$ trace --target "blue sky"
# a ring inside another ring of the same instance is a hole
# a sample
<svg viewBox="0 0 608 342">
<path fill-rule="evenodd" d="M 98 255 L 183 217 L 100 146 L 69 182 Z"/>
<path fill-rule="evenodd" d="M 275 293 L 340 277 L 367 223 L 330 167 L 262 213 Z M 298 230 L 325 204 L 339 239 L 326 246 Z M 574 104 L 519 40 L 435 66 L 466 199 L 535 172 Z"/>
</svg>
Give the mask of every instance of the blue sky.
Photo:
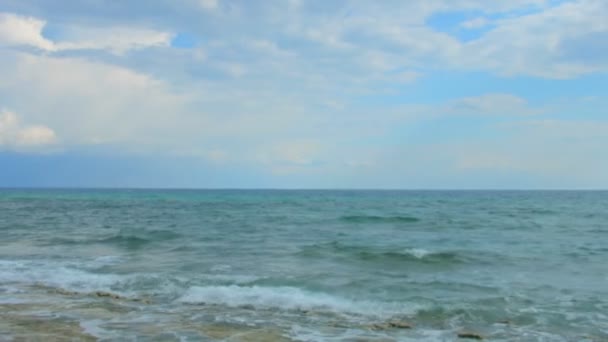
<svg viewBox="0 0 608 342">
<path fill-rule="evenodd" d="M 242 188 L 608 188 L 608 10 L 606 0 L 414 0 L 410 1 L 220 0 L 85 1 L 3 0 L 0 5 L 0 186 L 171 187 Z"/>
</svg>

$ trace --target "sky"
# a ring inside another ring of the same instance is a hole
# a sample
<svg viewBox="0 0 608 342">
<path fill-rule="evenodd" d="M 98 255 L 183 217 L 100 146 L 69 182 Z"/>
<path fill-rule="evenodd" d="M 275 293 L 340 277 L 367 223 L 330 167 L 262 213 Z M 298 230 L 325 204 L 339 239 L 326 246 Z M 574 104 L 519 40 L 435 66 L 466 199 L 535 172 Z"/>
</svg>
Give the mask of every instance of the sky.
<svg viewBox="0 0 608 342">
<path fill-rule="evenodd" d="M 608 189 L 608 0 L 266 0 L 160 0 L 138 1 L 88 0 L 1 0 L 0 5 L 0 187 L 297 188 L 500 189 Z"/>
</svg>

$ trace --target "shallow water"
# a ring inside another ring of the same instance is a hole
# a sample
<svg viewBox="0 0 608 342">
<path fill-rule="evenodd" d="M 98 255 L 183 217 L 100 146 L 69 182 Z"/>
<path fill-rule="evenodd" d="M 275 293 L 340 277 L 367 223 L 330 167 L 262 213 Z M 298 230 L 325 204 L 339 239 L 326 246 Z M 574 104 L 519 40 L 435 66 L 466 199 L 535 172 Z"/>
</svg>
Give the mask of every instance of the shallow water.
<svg viewBox="0 0 608 342">
<path fill-rule="evenodd" d="M 607 341 L 608 333 L 608 192 L 291 191 L 81 190 L 0 190 L 0 340 L 20 339 L 178 341 L 454 341 L 460 331 L 473 331 L 492 341 Z M 389 327 L 391 321 L 408 322 L 413 329 Z"/>
</svg>

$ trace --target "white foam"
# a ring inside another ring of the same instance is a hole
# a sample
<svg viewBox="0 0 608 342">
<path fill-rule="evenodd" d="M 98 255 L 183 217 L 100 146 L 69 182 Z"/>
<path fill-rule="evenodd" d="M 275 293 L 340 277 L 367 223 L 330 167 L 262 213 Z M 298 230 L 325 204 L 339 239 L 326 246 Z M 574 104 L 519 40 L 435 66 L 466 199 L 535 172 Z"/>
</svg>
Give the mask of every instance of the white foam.
<svg viewBox="0 0 608 342">
<path fill-rule="evenodd" d="M 29 301 L 24 299 L 12 298 L 0 298 L 0 304 L 4 305 L 23 304 L 31 302 Z"/>
<path fill-rule="evenodd" d="M 106 255 L 95 258 L 93 262 L 96 266 L 100 266 L 115 265 L 120 263 L 124 261 L 122 257 L 114 255 Z"/>
<path fill-rule="evenodd" d="M 250 275 L 230 274 L 209 274 L 203 276 L 206 280 L 219 282 L 239 284 L 240 285 L 249 284 L 264 278 L 262 277 L 254 276 Z"/>
<path fill-rule="evenodd" d="M 230 271 L 232 268 L 232 266 L 224 264 L 219 264 L 211 267 L 211 272 L 223 272 Z"/>
<path fill-rule="evenodd" d="M 39 284 L 73 290 L 82 291 L 92 291 L 102 289 L 106 289 L 125 280 L 125 277 L 107 274 L 95 274 L 60 264 L 41 261 L 12 261 L 0 260 L 0 278 L 3 283 L 19 283 L 28 285 Z"/>
<path fill-rule="evenodd" d="M 406 249 L 404 252 L 413 256 L 419 259 L 421 259 L 431 254 L 431 252 L 427 250 L 419 248 L 413 248 L 409 249 Z"/>
<path fill-rule="evenodd" d="M 303 310 L 312 311 L 320 311 L 371 316 L 383 316 L 397 314 L 408 314 L 413 312 L 413 308 L 398 304 L 351 300 L 334 296 L 324 293 L 312 292 L 293 287 L 276 287 L 242 286 L 232 285 L 228 286 L 216 286 L 192 287 L 177 300 L 183 303 L 224 305 L 230 307 L 252 306 L 261 309 Z"/>
<path fill-rule="evenodd" d="M 100 325 L 104 323 L 104 321 L 96 319 L 94 320 L 82 321 L 80 322 L 80 326 L 85 334 L 87 334 L 93 336 L 97 338 L 102 338 L 106 332 L 105 330 L 100 327 Z"/>
<path fill-rule="evenodd" d="M 439 330 L 418 329 L 412 330 L 378 331 L 373 331 L 364 327 L 360 328 L 354 328 L 323 330 L 313 326 L 304 327 L 297 325 L 292 325 L 290 332 L 290 337 L 297 341 L 325 341 L 329 342 L 350 341 L 395 341 L 396 337 L 398 341 L 405 342 L 430 342 L 451 341 L 452 334 Z"/>
</svg>

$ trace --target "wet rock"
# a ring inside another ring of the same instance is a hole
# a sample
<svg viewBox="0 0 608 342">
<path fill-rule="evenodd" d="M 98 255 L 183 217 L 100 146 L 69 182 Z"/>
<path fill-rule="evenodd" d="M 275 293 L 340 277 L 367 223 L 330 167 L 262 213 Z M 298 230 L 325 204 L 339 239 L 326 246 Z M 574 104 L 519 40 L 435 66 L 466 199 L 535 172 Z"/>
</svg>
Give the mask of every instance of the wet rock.
<svg viewBox="0 0 608 342">
<path fill-rule="evenodd" d="M 243 330 L 238 327 L 230 325 L 215 324 L 213 325 L 206 325 L 199 328 L 202 333 L 206 336 L 213 339 L 218 340 L 223 340 L 233 335 L 242 331 Z"/>
<path fill-rule="evenodd" d="M 151 304 L 151 300 L 146 298 L 132 298 L 134 299 L 130 299 L 130 301 L 135 302 L 137 302 L 145 304 Z"/>
<path fill-rule="evenodd" d="M 341 328 L 345 329 L 346 328 L 350 328 L 351 326 L 351 325 L 344 322 L 335 321 L 327 323 L 329 324 L 326 325 L 333 328 Z"/>
<path fill-rule="evenodd" d="M 66 289 L 57 288 L 52 291 L 53 293 L 68 296 L 76 296 L 81 294 L 79 293 L 74 291 L 64 290 Z"/>
<path fill-rule="evenodd" d="M 375 323 L 368 326 L 369 329 L 376 330 L 385 330 L 393 328 L 394 329 L 412 329 L 413 325 L 407 322 L 403 321 L 389 321 L 391 322 L 383 323 Z"/>
<path fill-rule="evenodd" d="M 72 291 L 67 290 L 59 288 L 52 288 L 47 291 L 50 293 L 62 295 L 67 296 L 84 296 L 88 295 L 97 297 L 102 298 L 108 298 L 116 300 L 122 300 L 136 302 L 140 302 L 145 304 L 149 304 L 152 302 L 148 299 L 144 298 L 129 298 L 121 296 L 117 294 L 112 293 L 103 291 L 97 291 L 90 293 L 84 293 Z"/>
<path fill-rule="evenodd" d="M 374 330 L 385 330 L 389 328 L 389 325 L 387 324 L 376 323 L 368 326 L 369 329 Z"/>
<path fill-rule="evenodd" d="M 91 294 L 91 295 L 102 298 L 108 298 L 116 300 L 121 300 L 126 301 L 137 302 L 147 304 L 151 304 L 150 300 L 146 298 L 131 298 L 120 296 L 120 295 L 108 292 L 100 291 L 96 291 Z"/>
<path fill-rule="evenodd" d="M 278 331 L 270 329 L 256 329 L 243 333 L 232 336 L 228 341 L 243 342 L 287 342 L 292 341 L 285 337 Z"/>
<path fill-rule="evenodd" d="M 413 325 L 407 322 L 403 321 L 392 321 L 388 323 L 388 326 L 392 328 L 405 329 L 412 329 L 413 327 Z"/>
<path fill-rule="evenodd" d="M 0 322 L 3 326 L 0 330 L 9 332 L 14 341 L 83 341 L 87 342 L 97 341 L 97 338 L 84 332 L 77 321 L 31 316 L 13 315 L 4 315 L 0 314 Z"/>
<path fill-rule="evenodd" d="M 95 296 L 100 297 L 109 298 L 118 300 L 119 299 L 127 299 L 123 297 L 116 294 L 111 293 L 107 292 L 99 291 L 97 291 L 93 293 Z"/>
<path fill-rule="evenodd" d="M 466 332 L 461 332 L 456 335 L 460 338 L 466 339 L 470 339 L 483 340 L 483 336 L 479 334 L 478 333 L 465 331 Z"/>
<path fill-rule="evenodd" d="M 285 337 L 277 330 L 268 328 L 262 329 L 236 325 L 227 325 L 220 324 L 216 325 L 208 325 L 200 328 L 201 332 L 206 336 L 215 340 L 221 340 L 233 342 L 287 342 L 292 341 Z"/>
</svg>

